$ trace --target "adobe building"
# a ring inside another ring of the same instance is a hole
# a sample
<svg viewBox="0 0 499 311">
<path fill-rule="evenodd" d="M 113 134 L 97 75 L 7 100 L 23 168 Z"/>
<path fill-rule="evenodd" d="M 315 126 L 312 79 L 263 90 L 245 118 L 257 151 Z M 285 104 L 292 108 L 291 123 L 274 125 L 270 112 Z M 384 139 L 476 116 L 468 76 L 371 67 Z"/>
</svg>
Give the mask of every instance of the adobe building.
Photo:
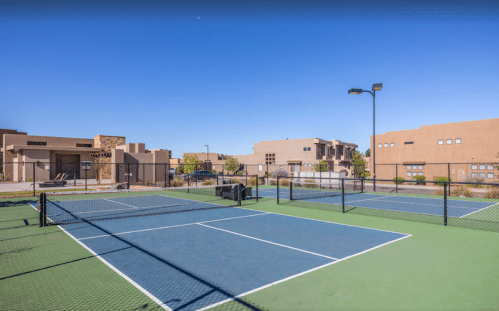
<svg viewBox="0 0 499 311">
<path fill-rule="evenodd" d="M 388 132 L 384 134 L 376 135 L 376 179 L 392 179 L 396 174 L 394 165 L 382 165 L 398 163 L 398 176 L 408 179 L 422 174 L 428 180 L 433 180 L 437 177 L 447 177 L 449 173 L 452 181 L 462 181 L 468 175 L 485 177 L 485 182 L 499 182 L 499 173 L 497 169 L 499 146 L 499 118 L 491 119 L 422 126 L 416 129 Z M 371 151 L 374 148 L 371 135 Z"/>
</svg>

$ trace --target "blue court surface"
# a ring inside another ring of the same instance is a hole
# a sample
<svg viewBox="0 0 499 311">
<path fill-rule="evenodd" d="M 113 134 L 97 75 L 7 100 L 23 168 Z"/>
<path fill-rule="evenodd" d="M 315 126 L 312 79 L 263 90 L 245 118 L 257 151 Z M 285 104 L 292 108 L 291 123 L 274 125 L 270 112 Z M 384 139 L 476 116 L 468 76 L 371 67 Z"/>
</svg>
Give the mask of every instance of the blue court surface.
<svg viewBox="0 0 499 311">
<path fill-rule="evenodd" d="M 401 195 L 375 194 L 356 193 L 345 195 L 345 206 L 352 207 L 358 207 L 412 213 L 442 216 L 444 215 L 444 206 L 443 199 L 405 196 Z M 452 217 L 461 218 L 499 204 L 498 202 L 486 202 L 467 200 L 453 200 L 448 197 L 447 204 L 447 213 L 448 217 Z M 301 201 L 337 205 L 342 205 L 341 192 L 338 196 L 308 199 L 299 199 Z M 277 188 L 259 189 L 259 196 L 273 198 L 277 197 Z M 289 200 L 289 188 L 280 189 L 280 199 Z M 303 191 L 303 193 L 313 193 L 315 190 L 306 189 L 300 190 L 294 188 L 293 192 L 300 193 L 299 191 Z"/>
<path fill-rule="evenodd" d="M 72 224 L 59 226 L 127 280 L 166 309 L 183 310 L 194 310 L 208 308 L 286 280 L 338 262 L 410 236 L 406 234 L 340 224 L 231 207 L 159 215 Z"/>
</svg>

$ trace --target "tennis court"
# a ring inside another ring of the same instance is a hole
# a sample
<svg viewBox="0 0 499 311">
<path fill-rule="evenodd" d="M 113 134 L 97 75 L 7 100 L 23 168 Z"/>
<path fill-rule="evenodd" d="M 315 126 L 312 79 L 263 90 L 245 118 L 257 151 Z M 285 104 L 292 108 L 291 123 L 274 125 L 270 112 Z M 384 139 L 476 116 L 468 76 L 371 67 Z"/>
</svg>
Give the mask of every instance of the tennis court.
<svg viewBox="0 0 499 311">
<path fill-rule="evenodd" d="M 336 263 L 408 237 L 409 234 L 380 230 L 259 211 L 233 206 L 233 201 L 222 206 L 219 198 L 201 193 L 191 193 L 162 190 L 158 191 L 98 193 L 52 197 L 47 203 L 48 218 L 55 222 L 58 216 L 70 223 L 60 226 L 65 232 L 140 290 L 166 309 L 196 310 L 213 307 L 279 283 Z M 168 212 L 145 217 L 144 211 L 155 213 L 162 209 L 167 208 Z M 121 216 L 117 219 L 98 221 L 93 220 L 114 218 L 118 212 Z M 78 219 L 71 224 L 71 219 Z"/>
<path fill-rule="evenodd" d="M 356 207 L 412 213 L 441 216 L 444 216 L 443 198 L 436 198 L 420 197 L 413 195 L 405 196 L 401 194 L 394 195 L 387 193 L 378 193 L 380 194 L 368 193 L 353 192 L 345 194 L 345 206 L 349 206 L 349 210 Z M 293 200 L 334 205 L 342 205 L 342 197 L 341 190 L 335 189 L 315 189 L 293 188 Z M 485 202 L 478 200 L 469 199 L 465 200 L 459 199 L 447 199 L 447 216 L 452 217 L 461 218 L 489 208 L 497 205 L 497 202 Z M 264 189 L 260 189 L 259 195 L 264 197 L 277 198 L 277 188 L 268 188 Z M 282 187 L 279 192 L 279 198 L 285 200 L 290 200 L 290 188 Z"/>
</svg>

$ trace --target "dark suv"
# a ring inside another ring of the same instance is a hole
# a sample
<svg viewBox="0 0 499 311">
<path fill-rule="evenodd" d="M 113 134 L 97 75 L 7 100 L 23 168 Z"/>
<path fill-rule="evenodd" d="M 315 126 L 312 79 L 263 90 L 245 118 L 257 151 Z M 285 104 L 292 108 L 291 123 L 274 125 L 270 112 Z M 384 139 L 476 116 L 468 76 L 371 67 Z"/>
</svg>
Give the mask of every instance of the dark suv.
<svg viewBox="0 0 499 311">
<path fill-rule="evenodd" d="M 216 179 L 218 175 L 209 171 L 203 170 L 205 171 L 196 171 L 191 174 L 184 175 L 184 180 L 187 180 L 188 178 L 192 178 L 193 181 L 200 180 L 212 179 Z"/>
</svg>

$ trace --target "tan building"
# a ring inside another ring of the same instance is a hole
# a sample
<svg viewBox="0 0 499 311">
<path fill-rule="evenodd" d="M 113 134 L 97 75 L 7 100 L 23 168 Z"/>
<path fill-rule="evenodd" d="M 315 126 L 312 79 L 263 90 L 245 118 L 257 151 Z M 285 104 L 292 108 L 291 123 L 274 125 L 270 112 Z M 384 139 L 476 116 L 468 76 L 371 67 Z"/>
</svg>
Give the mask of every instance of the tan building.
<svg viewBox="0 0 499 311">
<path fill-rule="evenodd" d="M 452 181 L 463 181 L 467 175 L 476 175 L 484 177 L 486 182 L 499 181 L 499 175 L 494 163 L 499 162 L 497 157 L 499 150 L 499 118 L 491 119 L 423 126 L 417 129 L 388 132 L 384 134 L 376 135 L 376 179 L 392 179 L 396 174 L 407 179 L 420 175 L 426 176 L 426 180 L 432 180 L 437 177 L 446 177 L 450 175 Z M 386 165 L 398 163 L 396 173 L 394 165 Z M 371 151 L 374 149 L 371 135 Z"/>
</svg>

